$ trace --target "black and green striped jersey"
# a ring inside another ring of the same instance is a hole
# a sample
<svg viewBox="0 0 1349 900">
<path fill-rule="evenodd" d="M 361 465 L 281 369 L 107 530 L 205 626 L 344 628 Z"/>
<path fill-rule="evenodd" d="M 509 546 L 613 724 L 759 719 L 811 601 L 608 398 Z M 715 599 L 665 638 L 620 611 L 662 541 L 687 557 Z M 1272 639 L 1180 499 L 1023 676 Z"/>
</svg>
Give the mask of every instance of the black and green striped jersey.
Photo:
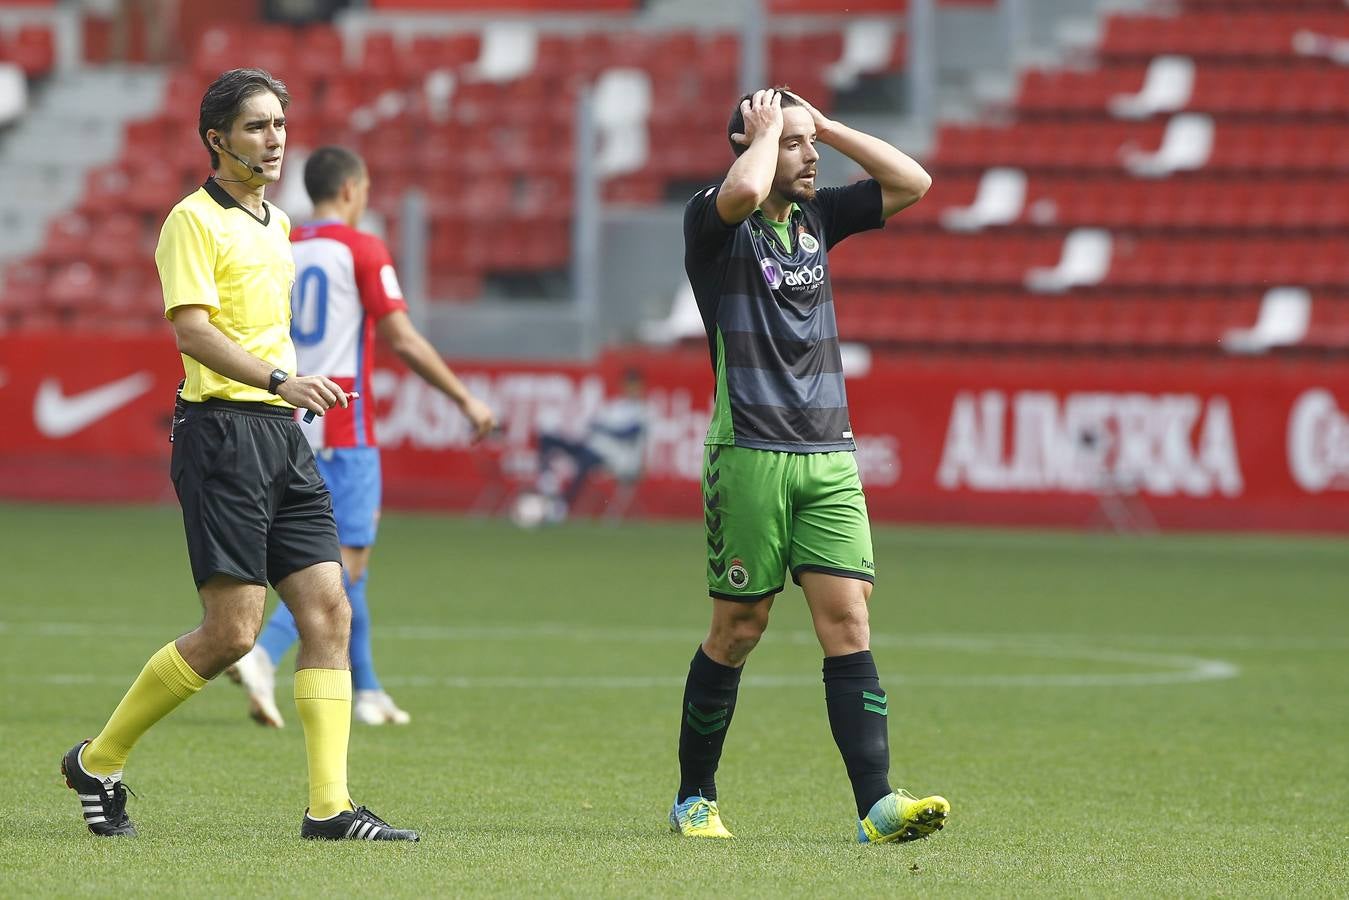
<svg viewBox="0 0 1349 900">
<path fill-rule="evenodd" d="M 855 449 L 848 411 L 829 270 L 827 251 L 848 235 L 884 226 L 880 185 L 874 180 L 864 180 L 845 187 L 819 189 L 814 199 L 794 205 L 785 229 L 767 220 L 759 210 L 738 225 L 725 224 L 716 208 L 717 186 L 702 190 L 689 201 L 684 216 L 685 267 L 705 325 L 716 381 L 716 401 L 706 443 L 791 452 L 824 452 Z"/>
</svg>

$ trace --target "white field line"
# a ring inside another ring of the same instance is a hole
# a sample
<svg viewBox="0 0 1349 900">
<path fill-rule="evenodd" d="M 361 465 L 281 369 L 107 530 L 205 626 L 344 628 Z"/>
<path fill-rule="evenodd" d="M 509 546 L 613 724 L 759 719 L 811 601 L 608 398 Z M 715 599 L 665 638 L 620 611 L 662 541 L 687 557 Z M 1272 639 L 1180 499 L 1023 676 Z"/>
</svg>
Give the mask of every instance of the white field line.
<svg viewBox="0 0 1349 900">
<path fill-rule="evenodd" d="M 916 634 L 906 636 L 872 634 L 872 646 L 936 649 L 989 656 L 1012 656 L 1039 659 L 1075 659 L 1152 670 L 1080 673 L 948 674 L 933 672 L 886 675 L 887 684 L 950 687 L 1105 687 L 1170 685 L 1237 678 L 1241 669 L 1231 662 L 1185 655 L 1142 652 L 1092 644 L 1094 636 L 1046 634 L 996 635 Z M 587 627 L 556 623 L 539 623 L 534 625 L 385 627 L 378 631 L 380 639 L 474 642 L 521 641 L 592 643 L 696 643 L 697 631 L 671 628 Z M 675 688 L 685 683 L 682 674 L 663 675 L 491 676 L 395 676 L 382 679 L 392 686 L 474 689 L 548 688 L 565 689 L 588 688 L 628 689 Z M 144 626 L 107 626 L 60 622 L 0 623 L 0 637 L 36 637 L 135 636 L 164 633 Z M 35 684 L 123 684 L 127 676 L 62 673 L 29 673 L 0 676 L 0 682 Z M 820 687 L 819 675 L 750 675 L 743 681 L 746 687 Z M 807 631 L 769 632 L 770 640 L 798 645 L 815 645 L 815 635 Z"/>
<path fill-rule="evenodd" d="M 502 641 L 539 640 L 636 643 L 695 642 L 705 633 L 701 625 L 686 628 L 630 626 L 596 626 L 543 622 L 529 624 L 459 625 L 378 625 L 376 635 L 378 640 L 471 641 Z M 1349 650 L 1349 636 L 1272 636 L 1229 634 L 1157 634 L 1119 633 L 1108 636 L 1109 645 L 1187 649 L 1218 649 L 1228 651 Z M 936 633 L 888 634 L 872 632 L 873 646 L 954 648 L 970 652 L 1014 645 L 1034 648 L 1095 645 L 1102 641 L 1102 635 L 1076 632 L 994 633 Z M 0 641 L 8 637 L 168 637 L 174 633 L 174 624 L 156 625 L 55 621 L 9 622 L 0 620 Z M 807 631 L 780 631 L 770 627 L 764 639 L 768 643 L 816 644 L 814 633 Z"/>
</svg>

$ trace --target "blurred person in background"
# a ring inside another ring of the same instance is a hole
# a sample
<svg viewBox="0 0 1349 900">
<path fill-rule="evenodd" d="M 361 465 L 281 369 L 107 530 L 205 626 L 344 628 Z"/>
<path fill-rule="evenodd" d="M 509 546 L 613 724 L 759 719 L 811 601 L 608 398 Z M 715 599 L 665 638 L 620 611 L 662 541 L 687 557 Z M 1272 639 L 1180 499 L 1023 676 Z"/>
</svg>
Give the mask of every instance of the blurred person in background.
<svg viewBox="0 0 1349 900">
<path fill-rule="evenodd" d="M 625 485 L 635 483 L 641 472 L 646 427 L 645 381 L 639 369 L 628 369 L 623 374 L 621 394 L 607 400 L 590 420 L 584 423 L 582 435 L 568 434 L 564 428 L 541 431 L 538 440 L 538 472 L 533 491 L 518 498 L 513 515 L 515 522 L 523 527 L 564 521 L 593 473 L 604 468 Z"/>
<path fill-rule="evenodd" d="M 262 5 L 264 17 L 269 21 L 293 25 L 303 25 L 318 22 L 331 21 L 338 11 L 354 5 L 352 0 L 264 0 Z M 369 4 L 362 3 L 358 5 L 364 6 Z"/>
<path fill-rule="evenodd" d="M 322 415 L 357 398 L 323 375 L 300 376 L 289 330 L 289 290 L 295 274 L 287 217 L 264 199 L 265 187 L 279 180 L 286 139 L 287 88 L 260 69 L 237 69 L 221 74 L 207 89 L 200 104 L 199 135 L 214 170 L 203 186 L 174 207 L 163 226 L 155 256 L 163 288 L 166 316 L 173 326 L 185 373 L 174 412 L 170 473 L 182 508 L 190 565 L 204 611 L 201 625 L 155 652 L 94 740 L 77 742 L 62 759 L 62 772 L 79 797 L 86 827 L 100 837 L 136 834 L 125 808 L 124 766 L 134 745 L 150 728 L 250 650 L 261 627 L 268 583 L 274 586 L 299 622 L 301 641 L 294 686 L 295 705 L 303 725 L 309 773 L 309 802 L 299 829 L 302 839 L 418 841 L 417 832 L 397 829 L 350 800 L 346 779 L 352 692 L 347 650 L 351 611 L 342 584 L 339 545 L 330 499 L 294 414 L 297 407 Z M 216 784 L 220 774 L 203 771 L 195 777 Z"/>
<path fill-rule="evenodd" d="M 680 784 L 669 816 L 671 829 L 690 837 L 730 838 L 718 810 L 715 774 L 735 707 L 742 667 L 767 626 L 773 602 L 788 571 L 804 592 L 822 650 L 827 717 L 854 791 L 859 843 L 921 839 L 944 826 L 950 803 L 938 795 L 919 800 L 889 785 L 888 704 L 870 649 L 868 602 L 874 581 L 874 555 L 844 386 L 827 251 L 849 235 L 875 228 L 925 195 L 932 179 L 916 162 L 890 144 L 825 117 L 808 102 L 784 89 L 774 87 L 740 98 L 726 132 L 736 158 L 722 183 L 695 194 L 684 211 L 685 267 L 705 324 L 717 388 L 705 447 L 703 481 L 712 626 L 690 663 L 681 709 L 679 748 Z M 842 188 L 816 188 L 817 142 L 834 148 L 860 165 L 870 177 Z"/>
<path fill-rule="evenodd" d="M 87 9 L 110 17 L 109 56 L 111 61 L 121 63 L 129 62 L 131 35 L 134 20 L 139 19 L 143 36 L 144 62 L 151 64 L 163 64 L 171 61 L 171 43 L 176 34 L 179 0 L 84 0 Z"/>
<path fill-rule="evenodd" d="M 313 151 L 304 167 L 304 184 L 313 206 L 313 219 L 291 234 L 297 274 L 291 297 L 291 331 L 301 372 L 322 374 L 358 397 L 350 405 L 301 426 L 316 454 L 319 471 L 330 492 L 341 550 L 344 585 L 351 604 L 350 656 L 354 691 L 353 716 L 364 724 L 407 724 L 411 717 L 383 690 L 374 666 L 366 592 L 369 560 L 377 532 L 382 489 L 380 457 L 376 440 L 370 378 L 374 367 L 376 334 L 411 370 L 456 403 L 470 423 L 476 441 L 497 426 L 492 410 L 470 393 L 411 322 L 389 251 L 380 238 L 355 229 L 368 205 L 370 178 L 362 158 L 344 147 L 326 146 Z M 292 612 L 284 604 L 277 607 L 254 648 L 229 671 L 248 691 L 251 716 L 260 724 L 280 728 L 284 723 L 274 698 L 275 666 L 300 636 Z"/>
</svg>

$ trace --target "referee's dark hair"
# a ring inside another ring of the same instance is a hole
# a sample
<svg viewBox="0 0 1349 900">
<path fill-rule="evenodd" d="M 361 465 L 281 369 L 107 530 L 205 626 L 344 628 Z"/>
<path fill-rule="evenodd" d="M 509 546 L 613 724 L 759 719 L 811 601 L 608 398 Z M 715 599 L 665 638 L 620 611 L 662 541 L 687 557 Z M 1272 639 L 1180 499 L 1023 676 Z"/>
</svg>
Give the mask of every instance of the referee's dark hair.
<svg viewBox="0 0 1349 900">
<path fill-rule="evenodd" d="M 351 178 L 360 176 L 364 169 L 364 163 L 359 155 L 343 147 L 329 145 L 317 149 L 309 156 L 304 169 L 304 185 L 312 203 L 316 204 L 337 198 L 344 184 Z"/>
<path fill-rule="evenodd" d="M 242 105 L 248 98 L 268 90 L 277 97 L 284 111 L 289 105 L 290 97 L 286 85 L 266 71 L 258 68 L 238 68 L 223 73 L 216 78 L 203 94 L 199 115 L 199 136 L 210 155 L 212 170 L 218 169 L 220 164 L 219 154 L 207 141 L 207 132 L 213 129 L 220 132 L 228 132 L 239 114 Z"/>
<path fill-rule="evenodd" d="M 737 143 L 731 136 L 735 134 L 744 134 L 745 130 L 744 116 L 741 110 L 741 104 L 747 100 L 752 100 L 755 92 L 751 92 L 740 97 L 736 102 L 727 127 L 727 133 L 728 141 L 735 156 L 739 157 L 748 149 L 747 145 Z M 786 92 L 791 88 L 785 85 L 769 88 L 782 94 L 780 105 L 782 109 L 803 106 L 796 98 Z"/>
</svg>

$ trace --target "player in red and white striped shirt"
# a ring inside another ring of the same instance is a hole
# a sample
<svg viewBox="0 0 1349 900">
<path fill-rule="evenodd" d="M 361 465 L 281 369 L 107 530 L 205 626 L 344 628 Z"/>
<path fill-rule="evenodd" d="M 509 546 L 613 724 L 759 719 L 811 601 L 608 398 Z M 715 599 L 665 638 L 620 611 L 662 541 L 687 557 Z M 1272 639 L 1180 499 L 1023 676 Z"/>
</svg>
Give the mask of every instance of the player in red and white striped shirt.
<svg viewBox="0 0 1349 900">
<path fill-rule="evenodd" d="M 305 165 L 304 182 L 314 206 L 314 219 L 290 234 L 297 273 L 291 296 L 291 332 L 301 374 L 323 374 L 357 397 L 347 408 L 337 407 L 302 427 L 315 450 L 318 466 L 331 494 L 343 559 L 345 585 L 352 605 L 351 654 L 355 718 L 368 724 L 405 723 L 411 718 L 394 704 L 377 679 L 369 639 L 369 617 L 365 595 L 369 556 L 375 539 L 380 505 L 381 475 L 374 427 L 372 377 L 377 334 L 411 370 L 457 403 L 480 439 L 497 425 L 492 411 L 469 392 L 410 321 L 389 251 L 378 237 L 355 229 L 368 204 L 370 180 L 362 159 L 350 150 L 330 145 L 316 150 Z M 254 649 L 236 665 L 233 673 L 250 692 L 250 714 L 261 723 L 278 727 L 284 724 L 274 700 L 274 665 L 296 640 L 297 630 L 289 611 L 282 604 L 269 621 Z"/>
</svg>

